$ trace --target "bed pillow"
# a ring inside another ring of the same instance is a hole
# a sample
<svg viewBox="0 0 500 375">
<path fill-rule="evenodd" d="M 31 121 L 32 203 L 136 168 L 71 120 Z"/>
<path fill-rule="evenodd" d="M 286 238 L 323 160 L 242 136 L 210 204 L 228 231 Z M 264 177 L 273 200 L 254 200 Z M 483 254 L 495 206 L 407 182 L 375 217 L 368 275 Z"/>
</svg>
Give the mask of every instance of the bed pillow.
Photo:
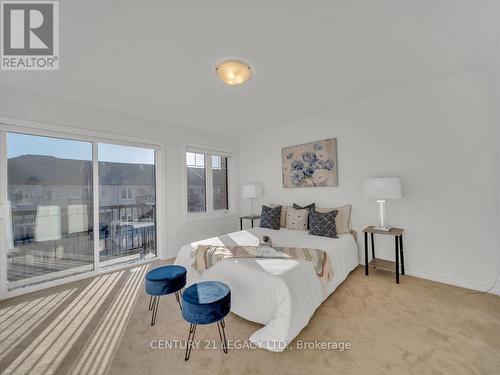
<svg viewBox="0 0 500 375">
<path fill-rule="evenodd" d="M 294 209 L 308 209 L 309 211 L 310 212 L 315 210 L 315 203 L 312 203 L 306 206 L 301 206 L 294 203 L 293 206 Z M 307 229 L 309 229 L 309 218 L 308 216 L 307 225 Z"/>
<path fill-rule="evenodd" d="M 335 208 L 315 208 L 316 212 L 324 213 L 326 212 L 330 212 L 334 210 L 338 211 L 335 221 L 336 221 L 336 229 L 338 234 L 347 234 L 351 233 L 351 213 L 352 205 L 346 205 L 341 207 Z"/>
<path fill-rule="evenodd" d="M 282 205 L 280 220 L 280 227 L 285 228 L 286 226 L 286 215 L 288 208 L 292 207 L 290 206 Z M 268 206 L 271 207 L 276 207 L 280 206 L 280 205 L 272 203 L 269 203 Z"/>
<path fill-rule="evenodd" d="M 270 207 L 263 205 L 261 210 L 260 227 L 278 230 L 280 229 L 280 222 L 281 212 L 282 206 Z"/>
<path fill-rule="evenodd" d="M 306 208 L 302 209 L 288 208 L 286 214 L 286 229 L 306 231 L 307 227 L 309 215 L 309 209 Z"/>
<path fill-rule="evenodd" d="M 323 213 L 315 211 L 310 212 L 310 225 L 309 234 L 314 235 L 326 237 L 337 238 L 336 224 L 335 219 L 337 215 L 338 211 L 334 210 L 332 211 Z"/>
</svg>

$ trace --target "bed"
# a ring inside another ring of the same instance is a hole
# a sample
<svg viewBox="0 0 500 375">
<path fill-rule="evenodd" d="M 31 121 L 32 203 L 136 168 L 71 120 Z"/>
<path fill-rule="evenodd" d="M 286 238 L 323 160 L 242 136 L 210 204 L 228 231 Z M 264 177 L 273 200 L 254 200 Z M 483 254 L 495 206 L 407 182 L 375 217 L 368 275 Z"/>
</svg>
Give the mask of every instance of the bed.
<svg viewBox="0 0 500 375">
<path fill-rule="evenodd" d="M 192 243 L 182 247 L 174 263 L 183 266 L 187 269 L 187 285 L 204 280 L 216 280 L 224 282 L 230 287 L 232 294 L 232 304 L 231 311 L 245 319 L 265 325 L 252 334 L 249 340 L 253 345 L 272 351 L 283 351 L 308 323 L 317 308 L 346 278 L 351 271 L 359 265 L 357 247 L 353 234 L 341 234 L 337 239 L 309 235 L 307 232 L 286 229 L 274 230 L 263 228 L 253 228 Z M 334 276 L 329 282 L 322 282 L 316 273 L 312 264 L 307 261 L 276 259 L 225 259 L 200 273 L 192 267 L 194 260 L 194 251 L 199 244 L 232 246 L 237 245 L 257 246 L 263 235 L 271 237 L 273 246 L 312 248 L 326 251 L 329 255 Z"/>
</svg>

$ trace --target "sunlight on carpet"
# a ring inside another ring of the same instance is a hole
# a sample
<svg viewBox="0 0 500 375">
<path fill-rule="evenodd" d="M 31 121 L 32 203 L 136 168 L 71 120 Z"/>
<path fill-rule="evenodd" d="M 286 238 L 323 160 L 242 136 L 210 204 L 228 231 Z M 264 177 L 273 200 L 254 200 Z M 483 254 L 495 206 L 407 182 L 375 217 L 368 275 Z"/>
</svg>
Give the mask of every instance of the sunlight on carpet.
<svg viewBox="0 0 500 375">
<path fill-rule="evenodd" d="M 121 288 L 112 304 L 100 322 L 97 328 L 93 333 L 90 341 L 81 355 L 77 360 L 71 372 L 73 374 L 104 374 L 110 363 L 113 354 L 116 348 L 132 310 L 136 299 L 141 288 L 143 278 L 148 269 L 147 265 L 129 270 L 131 274 Z"/>
<path fill-rule="evenodd" d="M 86 345 L 82 348 L 80 357 L 75 363 L 72 373 L 89 374 L 98 374 L 104 371 L 118 343 L 139 291 L 148 265 L 128 270 L 104 275 L 96 278 L 80 293 L 73 295 L 77 289 L 71 289 L 0 310 L 2 321 L 0 325 L 0 359 L 8 355 L 9 351 L 29 335 L 47 316 L 55 311 L 70 296 L 74 298 L 12 362 L 5 370 L 4 374 L 55 374 L 65 357 L 93 319 L 98 318 L 97 328 Z M 97 311 L 101 308 L 108 297 L 113 299 L 104 315 L 96 316 Z M 125 280 L 119 285 L 120 280 L 125 276 Z"/>
<path fill-rule="evenodd" d="M 40 298 L 35 299 L 29 302 L 16 305 L 7 312 L 1 316 L 2 322 L 0 325 L 0 361 L 8 355 L 9 351 L 29 335 L 37 328 L 44 318 L 58 308 L 76 289 L 72 289 Z"/>
</svg>

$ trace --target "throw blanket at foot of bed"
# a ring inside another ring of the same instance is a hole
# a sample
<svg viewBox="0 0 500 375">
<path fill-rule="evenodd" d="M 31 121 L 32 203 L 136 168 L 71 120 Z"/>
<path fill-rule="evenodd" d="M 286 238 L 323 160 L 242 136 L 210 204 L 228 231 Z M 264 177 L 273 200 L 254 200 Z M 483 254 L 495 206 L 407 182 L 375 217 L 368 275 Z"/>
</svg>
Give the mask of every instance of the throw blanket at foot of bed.
<svg viewBox="0 0 500 375">
<path fill-rule="evenodd" d="M 312 263 L 319 278 L 323 281 L 328 281 L 332 279 L 333 274 L 328 256 L 326 252 L 322 250 L 291 247 L 281 247 L 273 248 L 266 246 L 226 246 L 198 245 L 195 251 L 195 261 L 192 266 L 198 271 L 201 272 L 207 269 L 223 259 L 232 258 L 254 258 L 277 259 L 304 260 Z"/>
</svg>

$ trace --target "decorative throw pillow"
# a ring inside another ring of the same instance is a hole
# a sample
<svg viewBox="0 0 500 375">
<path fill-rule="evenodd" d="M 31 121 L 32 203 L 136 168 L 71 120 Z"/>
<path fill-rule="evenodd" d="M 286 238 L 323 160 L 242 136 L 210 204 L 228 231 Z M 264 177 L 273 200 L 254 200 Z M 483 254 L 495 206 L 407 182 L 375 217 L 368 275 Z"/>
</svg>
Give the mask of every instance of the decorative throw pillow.
<svg viewBox="0 0 500 375">
<path fill-rule="evenodd" d="M 310 212 L 315 210 L 315 203 L 312 203 L 306 206 L 300 206 L 294 203 L 293 206 L 294 209 L 308 209 L 310 214 Z M 307 225 L 307 229 L 309 229 L 309 214 L 308 216 Z"/>
<path fill-rule="evenodd" d="M 307 230 L 307 225 L 309 214 L 309 209 L 303 209 L 287 208 L 286 224 L 286 228 L 293 230 L 300 230 L 304 231 Z"/>
<path fill-rule="evenodd" d="M 328 237 L 337 238 L 336 226 L 335 221 L 338 211 L 334 209 L 333 211 L 322 213 L 315 211 L 310 212 L 310 225 L 309 234 L 314 235 Z"/>
<path fill-rule="evenodd" d="M 336 228 L 337 234 L 347 234 L 351 233 L 351 212 L 352 206 L 350 205 L 334 208 L 316 208 L 315 210 L 322 213 L 329 212 L 335 210 L 339 211 L 335 219 L 336 223 Z"/>
<path fill-rule="evenodd" d="M 282 205 L 280 221 L 280 227 L 285 228 L 286 226 L 286 215 L 287 209 L 291 207 L 291 206 Z M 278 204 L 270 203 L 266 206 L 272 207 L 276 207 L 281 206 Z"/>
<path fill-rule="evenodd" d="M 281 212 L 282 206 L 270 207 L 263 205 L 261 212 L 260 227 L 278 230 L 280 229 L 280 222 Z"/>
</svg>

